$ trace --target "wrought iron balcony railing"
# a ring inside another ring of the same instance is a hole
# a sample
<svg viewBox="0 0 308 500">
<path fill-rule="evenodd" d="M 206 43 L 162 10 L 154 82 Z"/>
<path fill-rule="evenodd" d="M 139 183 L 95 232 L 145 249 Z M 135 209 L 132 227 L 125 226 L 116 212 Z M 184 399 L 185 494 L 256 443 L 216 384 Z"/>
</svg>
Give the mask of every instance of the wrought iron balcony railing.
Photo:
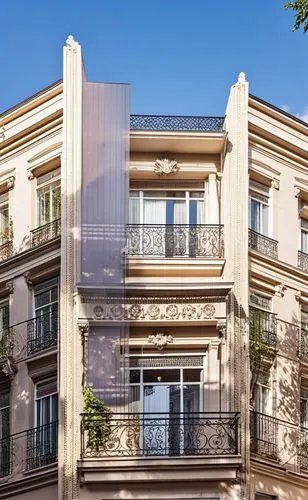
<svg viewBox="0 0 308 500">
<path fill-rule="evenodd" d="M 300 268 L 306 272 L 308 272 L 308 254 L 305 253 L 301 251 L 298 251 L 298 267 Z"/>
<path fill-rule="evenodd" d="M 61 232 L 61 219 L 59 218 L 49 223 L 39 227 L 31 231 L 31 243 L 32 247 L 34 247 L 45 243 L 55 238 L 60 236 Z"/>
<path fill-rule="evenodd" d="M 308 324 L 306 327 L 306 324 L 304 328 L 303 325 L 300 331 L 299 354 L 299 357 L 308 360 Z"/>
<path fill-rule="evenodd" d="M 274 417 L 270 416 L 257 412 L 253 411 L 251 414 L 250 424 L 251 446 L 251 452 L 257 455 L 272 459 L 278 459 L 278 446 L 277 442 L 278 422 Z"/>
<path fill-rule="evenodd" d="M 224 254 L 223 225 L 143 225 L 131 224 L 127 226 L 127 241 L 128 255 L 131 257 L 137 256 L 150 257 L 185 257 L 216 258 L 223 258 Z"/>
<path fill-rule="evenodd" d="M 81 428 L 82 458 L 93 457 L 127 457 L 199 455 L 203 456 L 234 455 L 239 453 L 238 443 L 239 423 L 239 413 L 208 413 L 170 414 L 166 416 L 156 413 L 149 413 L 145 414 L 113 414 L 107 421 L 103 414 L 82 415 Z"/>
<path fill-rule="evenodd" d="M 248 239 L 248 247 L 270 257 L 278 259 L 278 242 L 249 228 Z"/>
<path fill-rule="evenodd" d="M 0 245 L 0 262 L 9 259 L 13 254 L 13 243 L 12 241 L 8 241 Z"/>
<path fill-rule="evenodd" d="M 266 311 L 250 306 L 249 309 L 249 316 L 250 340 L 251 342 L 262 343 L 274 348 L 276 348 L 277 340 L 277 323 L 276 314 Z"/>
<path fill-rule="evenodd" d="M 130 115 L 130 130 L 146 130 L 169 131 L 188 131 L 211 132 L 221 132 L 223 129 L 224 121 L 224 117 L 184 116 L 169 116 L 147 115 Z"/>
<path fill-rule="evenodd" d="M 53 347 L 57 345 L 58 331 L 58 311 L 51 311 L 31 319 L 27 321 L 27 354 L 30 355 L 44 350 Z"/>
<path fill-rule="evenodd" d="M 13 352 L 14 343 L 13 330 L 8 327 L 0 331 L 0 360 L 2 360 L 12 356 Z"/>
<path fill-rule="evenodd" d="M 23 472 L 33 470 L 53 463 L 57 461 L 58 437 L 58 422 L 54 421 L 45 425 L 15 434 L 0 440 L 0 477 L 17 474 Z"/>
<path fill-rule="evenodd" d="M 298 464 L 300 468 L 300 470 L 305 470 L 307 474 L 308 468 L 308 429 L 302 428 L 300 430 L 300 440 L 298 452 Z"/>
</svg>

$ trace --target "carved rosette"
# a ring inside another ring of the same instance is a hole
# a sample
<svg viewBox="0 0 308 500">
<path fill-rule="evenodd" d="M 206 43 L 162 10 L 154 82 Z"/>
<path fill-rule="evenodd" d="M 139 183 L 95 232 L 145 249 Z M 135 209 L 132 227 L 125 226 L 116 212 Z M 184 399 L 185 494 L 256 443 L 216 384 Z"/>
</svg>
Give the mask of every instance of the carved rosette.
<svg viewBox="0 0 308 500">
<path fill-rule="evenodd" d="M 162 157 L 157 159 L 154 165 L 154 172 L 158 175 L 169 175 L 175 173 L 179 170 L 179 166 L 177 162 L 166 157 Z"/>
<path fill-rule="evenodd" d="M 152 335 L 149 335 L 148 340 L 148 342 L 153 344 L 159 351 L 162 351 L 166 345 L 170 344 L 168 343 L 173 343 L 173 339 L 172 335 L 164 332 L 158 332 Z"/>
</svg>

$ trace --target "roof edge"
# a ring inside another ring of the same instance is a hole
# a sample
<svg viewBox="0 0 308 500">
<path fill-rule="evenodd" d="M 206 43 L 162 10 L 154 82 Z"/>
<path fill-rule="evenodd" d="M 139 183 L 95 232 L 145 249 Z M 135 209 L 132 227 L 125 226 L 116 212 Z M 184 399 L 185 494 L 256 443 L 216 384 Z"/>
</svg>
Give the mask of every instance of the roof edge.
<svg viewBox="0 0 308 500">
<path fill-rule="evenodd" d="M 249 98 L 250 98 L 266 106 L 288 118 L 289 118 L 306 127 L 308 127 L 308 123 L 302 120 L 294 115 L 289 113 L 274 105 L 252 94 L 249 94 Z"/>
</svg>

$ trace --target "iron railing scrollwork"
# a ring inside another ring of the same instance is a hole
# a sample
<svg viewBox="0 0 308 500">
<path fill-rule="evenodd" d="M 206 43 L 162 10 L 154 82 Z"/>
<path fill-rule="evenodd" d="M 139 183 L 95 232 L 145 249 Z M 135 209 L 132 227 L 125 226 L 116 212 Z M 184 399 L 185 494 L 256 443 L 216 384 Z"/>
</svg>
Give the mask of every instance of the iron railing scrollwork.
<svg viewBox="0 0 308 500">
<path fill-rule="evenodd" d="M 61 220 L 60 218 L 50 222 L 31 231 L 31 243 L 32 247 L 34 247 L 45 243 L 55 238 L 60 236 L 61 232 Z"/>
<path fill-rule="evenodd" d="M 298 251 L 298 267 L 305 271 L 306 272 L 308 272 L 308 254 L 301 251 Z"/>
<path fill-rule="evenodd" d="M 267 256 L 278 259 L 278 242 L 249 228 L 248 239 L 248 246 L 253 250 L 255 250 Z"/>
<path fill-rule="evenodd" d="M 91 457 L 126 457 L 163 456 L 200 455 L 204 456 L 233 455 L 238 454 L 239 413 L 221 413 L 217 414 L 193 413 L 187 414 L 181 413 L 171 414 L 167 417 L 157 413 L 148 413 L 146 414 L 113 414 L 108 424 L 108 432 L 100 433 L 99 426 L 103 424 L 103 415 L 96 414 L 82 415 L 81 426 L 82 458 Z M 100 436 L 104 434 L 103 438 L 93 446 L 93 435 Z M 89 428 L 91 433 L 91 439 L 89 439 Z M 95 434 L 95 426 L 99 427 Z"/>
<path fill-rule="evenodd" d="M 249 309 L 249 323 L 250 341 L 253 342 L 263 343 L 271 347 L 276 348 L 277 340 L 277 321 L 276 314 L 266 311 L 250 306 Z"/>
<path fill-rule="evenodd" d="M 188 116 L 169 116 L 147 115 L 130 115 L 130 130 L 147 130 L 170 131 L 189 131 L 212 132 L 220 132 L 223 130 L 224 122 L 224 117 Z"/>
<path fill-rule="evenodd" d="M 58 439 L 58 422 L 56 421 L 50 423 L 0 439 L 0 477 L 3 477 L 29 471 L 48 465 L 55 463 L 57 461 Z"/>
<path fill-rule="evenodd" d="M 185 257 L 216 258 L 222 258 L 224 254 L 223 225 L 162 225 L 145 225 L 131 224 L 127 226 L 127 242 L 128 256 L 161 257 Z"/>
<path fill-rule="evenodd" d="M 30 355 L 55 346 L 57 345 L 58 331 L 58 310 L 54 310 L 31 319 L 27 321 L 27 354 Z"/>
<path fill-rule="evenodd" d="M 250 427 L 251 442 L 250 444 L 251 448 L 251 452 L 257 455 L 272 459 L 277 459 L 278 447 L 277 439 L 278 425 L 278 421 L 274 417 L 254 411 L 251 412 Z"/>
<path fill-rule="evenodd" d="M 308 360 L 308 325 L 306 326 L 305 324 L 305 326 L 301 328 L 300 333 L 299 352 L 299 357 L 304 358 L 307 360 Z"/>
<path fill-rule="evenodd" d="M 12 241 L 8 241 L 3 244 L 0 245 L 0 262 L 8 259 L 13 256 L 13 243 Z"/>
</svg>

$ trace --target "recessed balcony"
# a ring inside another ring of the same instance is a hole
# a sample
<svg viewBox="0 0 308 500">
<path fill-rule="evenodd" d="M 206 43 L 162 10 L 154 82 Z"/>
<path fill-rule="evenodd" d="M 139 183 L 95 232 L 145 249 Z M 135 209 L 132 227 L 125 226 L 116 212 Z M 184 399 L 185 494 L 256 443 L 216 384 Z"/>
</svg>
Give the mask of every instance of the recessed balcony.
<svg viewBox="0 0 308 500">
<path fill-rule="evenodd" d="M 278 242 L 270 238 L 251 229 L 249 229 L 248 236 L 248 246 L 249 248 L 269 257 L 277 259 L 278 257 Z"/>
<path fill-rule="evenodd" d="M 152 277 L 173 276 L 182 277 L 221 276 L 224 263 L 224 250 L 223 225 L 196 225 L 174 224 L 167 225 L 161 224 L 150 224 L 146 225 L 130 224 L 127 228 L 127 242 L 128 272 L 129 276 L 142 277 Z"/>
<path fill-rule="evenodd" d="M 308 254 L 305 253 L 301 251 L 298 251 L 298 267 L 304 271 L 308 273 Z"/>
<path fill-rule="evenodd" d="M 250 306 L 249 311 L 250 342 L 257 344 L 259 348 L 262 343 L 269 347 L 275 349 L 277 342 L 277 323 L 276 314 L 266 311 Z"/>
<path fill-rule="evenodd" d="M 81 431 L 82 453 L 81 459 L 91 458 L 142 457 L 218 456 L 225 455 L 237 455 L 239 451 L 238 445 L 239 421 L 239 413 L 178 413 L 166 415 L 157 413 L 124 414 L 112 414 L 111 418 L 107 421 L 105 416 L 100 414 L 82 415 Z"/>
<path fill-rule="evenodd" d="M 7 476 L 14 475 L 39 468 L 48 465 L 55 463 L 57 459 L 58 427 L 58 422 L 55 421 L 50 423 L 9 436 L 5 437 L 0 440 L 0 478 Z"/>
<path fill-rule="evenodd" d="M 47 242 L 60 236 L 61 234 L 61 219 L 59 218 L 37 228 L 31 231 L 31 246 L 34 247 L 47 243 Z"/>
</svg>

